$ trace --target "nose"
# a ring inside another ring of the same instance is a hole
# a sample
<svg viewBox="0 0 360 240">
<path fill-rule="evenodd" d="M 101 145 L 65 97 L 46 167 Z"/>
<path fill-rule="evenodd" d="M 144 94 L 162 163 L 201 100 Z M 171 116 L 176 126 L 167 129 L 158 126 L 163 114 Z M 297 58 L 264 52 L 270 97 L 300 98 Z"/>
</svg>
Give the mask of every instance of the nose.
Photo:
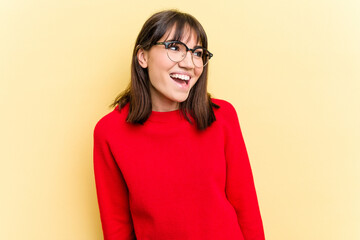
<svg viewBox="0 0 360 240">
<path fill-rule="evenodd" d="M 187 68 L 194 68 L 194 65 L 192 57 L 192 53 L 191 51 L 187 51 L 185 56 L 183 60 L 178 63 L 180 67 Z"/>
</svg>

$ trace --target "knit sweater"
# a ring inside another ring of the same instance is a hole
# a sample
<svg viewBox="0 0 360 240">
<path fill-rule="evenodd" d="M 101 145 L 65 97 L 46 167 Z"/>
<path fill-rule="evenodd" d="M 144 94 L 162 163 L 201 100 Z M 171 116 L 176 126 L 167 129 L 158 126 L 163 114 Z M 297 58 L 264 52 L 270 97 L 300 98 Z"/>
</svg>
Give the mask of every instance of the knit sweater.
<svg viewBox="0 0 360 240">
<path fill-rule="evenodd" d="M 94 131 L 94 166 L 96 187 L 102 225 L 105 240 L 260 240 L 265 239 L 251 168 L 236 112 L 232 105 L 224 100 L 211 99 L 221 107 L 214 110 L 216 121 L 204 131 L 198 130 L 181 115 L 180 110 L 165 112 L 152 112 L 149 118 L 143 125 L 127 123 L 128 105 L 121 109 L 117 108 L 102 118 L 97 124 Z"/>
</svg>

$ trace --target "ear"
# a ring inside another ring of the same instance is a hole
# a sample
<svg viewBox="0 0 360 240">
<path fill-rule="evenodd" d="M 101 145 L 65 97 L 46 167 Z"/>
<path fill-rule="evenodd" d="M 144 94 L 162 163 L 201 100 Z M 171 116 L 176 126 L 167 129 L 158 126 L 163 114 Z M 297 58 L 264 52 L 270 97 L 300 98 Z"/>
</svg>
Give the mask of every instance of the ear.
<svg viewBox="0 0 360 240">
<path fill-rule="evenodd" d="M 143 50 L 145 49 L 140 48 L 137 53 L 137 58 L 139 63 L 142 68 L 147 68 L 148 64 L 147 65 L 148 56 L 147 51 Z"/>
</svg>

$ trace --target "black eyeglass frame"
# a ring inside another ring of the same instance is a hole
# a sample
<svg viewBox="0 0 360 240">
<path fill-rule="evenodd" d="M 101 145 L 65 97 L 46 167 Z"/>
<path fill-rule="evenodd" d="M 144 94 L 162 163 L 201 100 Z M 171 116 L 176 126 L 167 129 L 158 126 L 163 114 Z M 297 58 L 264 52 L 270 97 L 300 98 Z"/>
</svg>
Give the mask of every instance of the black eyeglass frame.
<svg viewBox="0 0 360 240">
<path fill-rule="evenodd" d="M 178 43 L 184 45 L 186 49 L 186 52 L 191 51 L 192 53 L 192 58 L 194 53 L 197 49 L 203 49 L 204 53 L 203 59 L 206 57 L 204 56 L 208 56 L 208 61 L 202 66 L 205 67 L 209 61 L 213 56 L 213 54 L 205 48 L 200 46 L 196 46 L 196 47 L 192 49 L 190 48 L 184 43 L 180 41 L 175 41 L 158 42 L 153 45 L 164 45 L 166 50 L 170 48 L 170 44 Z M 169 60 L 173 61 L 172 59 Z"/>
</svg>

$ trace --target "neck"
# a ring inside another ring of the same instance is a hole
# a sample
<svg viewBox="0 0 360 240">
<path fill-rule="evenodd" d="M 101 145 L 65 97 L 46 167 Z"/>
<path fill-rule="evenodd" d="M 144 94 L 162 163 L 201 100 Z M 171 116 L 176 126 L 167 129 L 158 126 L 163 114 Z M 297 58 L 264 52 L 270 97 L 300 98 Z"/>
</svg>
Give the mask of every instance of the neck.
<svg viewBox="0 0 360 240">
<path fill-rule="evenodd" d="M 167 112 L 177 110 L 179 109 L 179 102 L 172 100 L 165 96 L 160 92 L 153 87 L 151 85 L 150 90 L 152 106 L 152 111 L 163 112 Z"/>
<path fill-rule="evenodd" d="M 152 106 L 152 111 L 161 112 L 165 112 L 174 111 L 179 109 L 179 103 L 176 103 L 169 105 L 164 106 L 156 104 L 153 103 Z"/>
</svg>

